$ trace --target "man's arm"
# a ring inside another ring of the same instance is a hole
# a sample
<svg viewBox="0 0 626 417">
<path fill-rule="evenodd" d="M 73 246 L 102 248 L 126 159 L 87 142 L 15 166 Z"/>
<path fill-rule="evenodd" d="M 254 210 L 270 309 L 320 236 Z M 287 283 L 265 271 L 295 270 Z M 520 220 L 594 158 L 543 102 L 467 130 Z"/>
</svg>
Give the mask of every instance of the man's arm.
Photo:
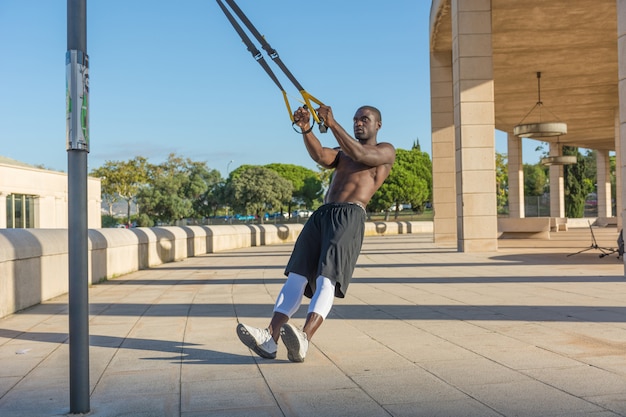
<svg viewBox="0 0 626 417">
<path fill-rule="evenodd" d="M 390 143 L 368 144 L 362 144 L 351 136 L 346 131 L 333 117 L 331 108 L 327 106 L 321 106 L 318 112 L 324 119 L 326 126 L 331 130 L 337 141 L 342 151 L 355 161 L 371 167 L 386 165 L 392 165 L 395 160 L 395 149 Z"/>
<path fill-rule="evenodd" d="M 373 145 L 362 144 L 350 136 L 341 125 L 335 123 L 330 129 L 337 140 L 343 152 L 355 161 L 373 167 L 387 164 L 392 165 L 395 159 L 395 149 L 391 144 L 384 142 Z"/>
<path fill-rule="evenodd" d="M 306 109 L 300 106 L 294 114 L 295 123 L 302 129 L 303 135 L 305 146 L 309 154 L 314 161 L 324 168 L 332 168 L 334 165 L 338 154 L 338 150 L 325 147 L 322 146 L 319 140 L 312 131 L 310 124 L 311 113 Z"/>
</svg>

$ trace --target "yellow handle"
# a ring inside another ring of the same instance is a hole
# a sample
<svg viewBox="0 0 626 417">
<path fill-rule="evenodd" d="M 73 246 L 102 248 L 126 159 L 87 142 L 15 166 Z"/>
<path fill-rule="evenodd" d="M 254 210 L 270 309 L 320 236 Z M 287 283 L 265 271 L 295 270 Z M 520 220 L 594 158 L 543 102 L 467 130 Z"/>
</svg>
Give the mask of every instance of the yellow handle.
<svg viewBox="0 0 626 417">
<path fill-rule="evenodd" d="M 319 125 L 321 134 L 327 132 L 327 128 L 324 123 L 324 120 L 319 117 L 313 107 L 311 103 L 312 102 L 318 105 L 324 105 L 321 101 L 310 94 L 306 90 L 301 90 L 300 93 L 303 98 L 305 107 L 309 109 L 315 121 Z M 292 125 L 296 122 L 295 121 L 291 107 L 288 99 L 287 94 L 284 90 L 280 90 L 282 91 L 284 101 L 287 108 Z"/>
<path fill-rule="evenodd" d="M 319 124 L 323 124 L 323 122 L 319 117 L 311 104 L 311 102 L 313 102 L 319 105 L 324 105 L 321 101 L 310 94 L 305 90 L 301 90 L 300 93 L 304 99 L 305 103 L 311 112 L 315 121 Z"/>
</svg>

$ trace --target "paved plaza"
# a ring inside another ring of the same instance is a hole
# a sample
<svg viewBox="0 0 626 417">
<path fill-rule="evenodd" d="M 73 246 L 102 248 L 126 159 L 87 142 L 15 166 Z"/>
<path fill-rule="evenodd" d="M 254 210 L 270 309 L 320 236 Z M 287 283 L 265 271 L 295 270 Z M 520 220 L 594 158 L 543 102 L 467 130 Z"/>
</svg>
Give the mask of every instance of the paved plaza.
<svg viewBox="0 0 626 417">
<path fill-rule="evenodd" d="M 266 327 L 273 303 L 284 280 L 283 271 L 292 245 L 266 246 L 200 256 L 123 276 L 90 288 L 90 384 L 92 416 L 180 416 L 189 417 L 212 416 L 542 416 L 626 416 L 626 285 L 623 262 L 613 253 L 603 257 L 598 249 L 584 250 L 592 244 L 588 228 L 553 233 L 550 240 L 499 240 L 500 249 L 494 253 L 457 253 L 454 248 L 435 247 L 430 234 L 367 237 L 346 299 L 338 299 L 327 321 L 317 333 L 304 363 L 290 363 L 281 344 L 276 360 L 261 359 L 240 343 L 234 330 L 238 321 Z M 69 371 L 67 297 L 60 297 L 0 320 L 0 417 L 58 416 L 69 413 Z M 615 248 L 617 233 L 614 227 L 595 229 L 598 245 Z M 307 310 L 304 304 L 292 321 L 301 326 Z"/>
</svg>

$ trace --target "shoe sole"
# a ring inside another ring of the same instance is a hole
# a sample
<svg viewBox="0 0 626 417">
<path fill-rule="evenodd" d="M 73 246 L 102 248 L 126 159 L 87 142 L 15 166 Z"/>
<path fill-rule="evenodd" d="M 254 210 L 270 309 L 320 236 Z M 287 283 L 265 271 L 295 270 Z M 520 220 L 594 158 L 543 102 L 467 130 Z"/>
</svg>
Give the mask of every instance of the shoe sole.
<svg viewBox="0 0 626 417">
<path fill-rule="evenodd" d="M 237 329 L 237 334 L 242 343 L 252 350 L 261 357 L 268 359 L 276 359 L 276 353 L 270 353 L 260 348 L 253 336 L 249 333 L 243 324 L 238 324 Z"/>
<path fill-rule="evenodd" d="M 282 327 L 280 332 L 281 338 L 287 350 L 288 355 L 288 359 L 293 362 L 304 362 L 305 357 L 300 354 L 300 340 L 298 336 L 297 331 L 293 326 L 287 324 Z"/>
</svg>

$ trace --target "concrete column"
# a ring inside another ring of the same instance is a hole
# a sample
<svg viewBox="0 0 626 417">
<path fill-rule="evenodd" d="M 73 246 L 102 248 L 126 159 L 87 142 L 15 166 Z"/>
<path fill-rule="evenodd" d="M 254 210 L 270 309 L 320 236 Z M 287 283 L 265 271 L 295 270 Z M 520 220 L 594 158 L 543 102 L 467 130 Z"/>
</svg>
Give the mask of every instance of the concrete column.
<svg viewBox="0 0 626 417">
<path fill-rule="evenodd" d="M 454 118 L 455 124 L 457 216 L 457 249 L 463 252 L 497 251 L 497 224 L 495 166 L 495 123 L 492 44 L 491 39 L 491 0 L 475 0 L 470 2 L 461 0 L 451 0 L 453 68 Z"/>
<path fill-rule="evenodd" d="M 0 192 L 0 229 L 5 229 L 7 226 L 7 222 L 6 197 L 6 193 L 4 193 Z"/>
<path fill-rule="evenodd" d="M 626 183 L 624 164 L 626 163 L 626 130 L 626 57 L 624 53 L 626 50 L 626 0 L 617 0 L 618 54 L 618 76 L 619 106 L 619 122 L 616 128 L 619 139 L 619 152 L 617 154 L 616 168 L 619 173 L 618 187 L 616 192 L 616 196 L 618 213 L 618 227 L 621 228 L 624 222 L 624 208 L 626 208 L 626 191 L 621 186 Z M 625 277 L 626 275 L 626 256 L 623 257 L 625 264 Z"/>
<path fill-rule="evenodd" d="M 615 171 L 616 193 L 613 197 L 616 203 L 616 213 L 618 230 L 622 228 L 623 223 L 621 214 L 623 205 L 621 197 L 622 189 L 622 173 L 624 172 L 622 168 L 622 162 L 623 160 L 621 152 L 622 149 L 621 142 L 619 111 L 616 109 L 615 116 Z"/>
<path fill-rule="evenodd" d="M 508 193 L 509 217 L 514 218 L 525 218 L 524 184 L 524 178 L 522 156 L 522 139 L 517 137 L 511 133 L 508 132 L 507 139 L 508 182 Z"/>
<path fill-rule="evenodd" d="M 564 171 L 562 165 L 551 165 L 549 168 L 550 192 L 550 217 L 565 217 L 564 196 Z M 549 156 L 561 156 L 561 150 L 560 145 L 554 143 L 550 143 Z"/>
<path fill-rule="evenodd" d="M 452 79 L 452 54 L 448 51 L 431 53 L 430 69 L 431 89 L 431 111 L 433 186 L 433 199 L 434 217 L 433 221 L 434 235 L 434 244 L 439 245 L 455 245 L 457 240 L 456 221 L 455 147 L 454 110 Z"/>
<path fill-rule="evenodd" d="M 597 176 L 596 180 L 597 188 L 597 217 L 610 217 L 612 216 L 610 171 L 610 167 L 609 152 L 606 150 L 596 150 L 596 160 Z"/>
</svg>

